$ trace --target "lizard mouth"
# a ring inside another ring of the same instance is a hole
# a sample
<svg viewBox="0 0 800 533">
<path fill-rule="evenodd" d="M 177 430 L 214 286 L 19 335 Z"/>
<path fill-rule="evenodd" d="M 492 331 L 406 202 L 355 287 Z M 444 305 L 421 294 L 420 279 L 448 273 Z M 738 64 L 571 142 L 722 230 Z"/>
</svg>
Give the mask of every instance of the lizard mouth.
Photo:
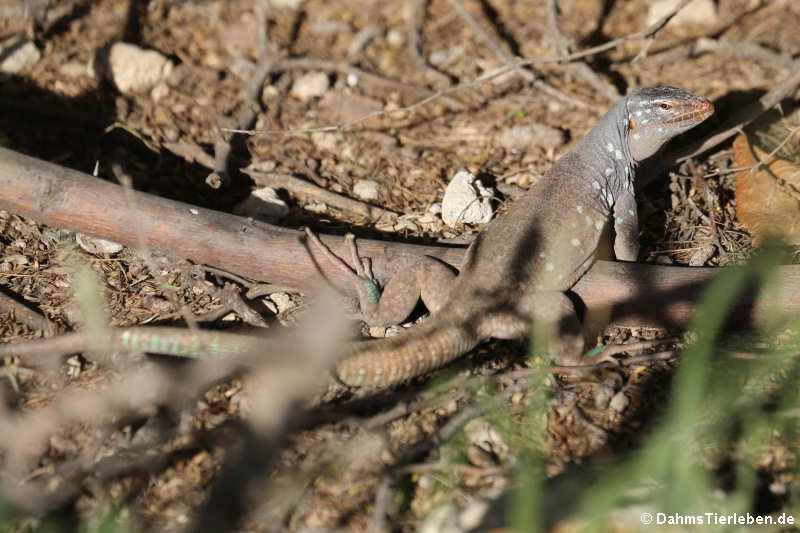
<svg viewBox="0 0 800 533">
<path fill-rule="evenodd" d="M 684 104 L 685 111 L 678 115 L 673 119 L 668 123 L 688 128 L 696 125 L 704 121 L 714 113 L 714 106 L 712 102 L 706 99 L 702 99 L 690 104 Z"/>
</svg>

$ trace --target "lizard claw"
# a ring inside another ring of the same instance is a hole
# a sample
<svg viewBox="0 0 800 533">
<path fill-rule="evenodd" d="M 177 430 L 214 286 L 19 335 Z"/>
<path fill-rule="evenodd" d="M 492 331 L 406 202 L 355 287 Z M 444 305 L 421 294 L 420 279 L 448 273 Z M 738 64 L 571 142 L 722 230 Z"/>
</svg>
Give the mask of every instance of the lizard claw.
<svg viewBox="0 0 800 533">
<path fill-rule="evenodd" d="M 358 252 L 355 235 L 351 233 L 347 233 L 345 236 L 345 244 L 348 248 L 351 254 L 352 263 L 355 265 L 355 271 L 358 276 L 364 280 L 374 282 L 374 279 L 371 268 L 371 262 L 369 258 L 361 257 Z"/>
</svg>

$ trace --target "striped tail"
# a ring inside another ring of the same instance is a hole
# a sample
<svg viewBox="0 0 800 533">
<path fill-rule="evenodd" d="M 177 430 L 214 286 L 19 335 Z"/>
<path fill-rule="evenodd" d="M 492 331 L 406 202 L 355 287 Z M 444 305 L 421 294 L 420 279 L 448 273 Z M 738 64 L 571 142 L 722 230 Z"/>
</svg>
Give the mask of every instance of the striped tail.
<svg viewBox="0 0 800 533">
<path fill-rule="evenodd" d="M 445 323 L 434 319 L 409 334 L 391 338 L 355 343 L 349 346 L 346 354 L 336 367 L 337 378 L 348 386 L 360 386 L 383 387 L 399 383 L 424 374 L 445 365 L 470 350 L 489 336 L 480 334 L 478 328 L 465 324 Z"/>
</svg>

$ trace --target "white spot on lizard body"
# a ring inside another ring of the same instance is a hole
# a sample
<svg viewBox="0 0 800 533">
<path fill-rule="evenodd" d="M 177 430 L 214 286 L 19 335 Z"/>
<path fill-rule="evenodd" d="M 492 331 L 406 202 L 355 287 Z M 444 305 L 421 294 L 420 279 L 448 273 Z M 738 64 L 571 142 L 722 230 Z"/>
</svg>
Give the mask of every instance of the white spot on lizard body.
<svg viewBox="0 0 800 533">
<path fill-rule="evenodd" d="M 614 156 L 617 160 L 621 160 L 622 158 L 622 154 L 620 150 L 615 150 L 614 155 Z"/>
<path fill-rule="evenodd" d="M 573 238 L 570 242 L 574 247 L 578 247 L 580 246 L 580 242 L 577 238 Z"/>
<path fill-rule="evenodd" d="M 610 176 L 613 172 L 613 168 L 606 168 L 605 170 L 605 174 L 606 176 Z"/>
<path fill-rule="evenodd" d="M 594 180 L 596 181 L 593 181 L 592 185 L 594 189 L 598 190 L 600 189 L 600 185 L 598 181 Z"/>
<path fill-rule="evenodd" d="M 641 116 L 642 112 L 643 111 L 639 110 L 637 111 L 636 112 L 636 116 L 639 117 Z"/>
<path fill-rule="evenodd" d="M 630 216 L 635 216 L 635 214 L 633 210 L 631 209 L 629 209 L 628 212 Z"/>
<path fill-rule="evenodd" d="M 604 221 L 600 220 L 597 220 L 594 224 L 594 225 L 597 230 L 601 230 L 602 229 L 604 225 Z"/>
<path fill-rule="evenodd" d="M 548 271 L 553 271 L 554 269 L 554 265 L 551 263 L 547 263 L 545 267 L 545 270 Z"/>
<path fill-rule="evenodd" d="M 542 258 L 543 258 L 547 255 L 543 251 L 539 253 L 539 257 Z"/>
<path fill-rule="evenodd" d="M 640 138 L 640 137 L 639 133 L 634 133 L 633 132 L 632 137 L 635 140 L 639 140 Z"/>
<path fill-rule="evenodd" d="M 579 214 L 582 214 L 583 212 L 584 207 L 582 205 L 578 205 L 577 204 L 576 209 Z"/>
<path fill-rule="evenodd" d="M 607 149 L 609 152 L 613 152 L 614 151 L 614 147 L 612 143 L 610 141 L 607 145 Z"/>
</svg>

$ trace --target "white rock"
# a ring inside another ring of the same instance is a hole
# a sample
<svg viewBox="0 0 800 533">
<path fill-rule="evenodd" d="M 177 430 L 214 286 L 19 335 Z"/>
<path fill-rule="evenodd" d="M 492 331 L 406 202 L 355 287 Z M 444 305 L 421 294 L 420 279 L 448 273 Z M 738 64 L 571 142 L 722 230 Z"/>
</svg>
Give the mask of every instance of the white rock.
<svg viewBox="0 0 800 533">
<path fill-rule="evenodd" d="M 115 242 L 95 237 L 80 233 L 75 233 L 75 239 L 81 248 L 89 253 L 97 255 L 104 254 L 115 254 L 122 250 L 123 246 Z"/>
<path fill-rule="evenodd" d="M 393 227 L 394 231 L 397 232 L 405 231 L 414 232 L 418 231 L 418 227 L 413 221 L 408 219 L 409 218 L 400 217 L 397 222 Z"/>
<path fill-rule="evenodd" d="M 322 96 L 330 88 L 330 83 L 328 75 L 323 72 L 308 72 L 295 80 L 290 91 L 291 95 L 303 101 Z"/>
<path fill-rule="evenodd" d="M 320 132 L 319 131 L 311 133 L 311 140 L 318 149 L 330 152 L 336 152 L 340 141 L 341 140 L 340 135 L 332 132 Z"/>
<path fill-rule="evenodd" d="M 490 220 L 493 213 L 490 200 L 494 193 L 490 188 L 486 188 L 474 175 L 466 171 L 460 171 L 453 178 L 446 188 L 442 204 L 442 218 L 446 225 L 453 227 L 458 223 L 484 223 Z"/>
<path fill-rule="evenodd" d="M 389 232 L 394 231 L 394 221 L 386 219 L 382 219 L 375 222 L 375 227 L 378 231 Z"/>
<path fill-rule="evenodd" d="M 563 110 L 563 106 L 561 103 L 554 99 L 550 99 L 547 104 L 547 108 L 549 112 L 554 113 L 558 113 L 562 111 Z"/>
<path fill-rule="evenodd" d="M 306 0 L 269 0 L 269 4 L 273 7 L 280 9 L 295 9 L 301 6 Z"/>
<path fill-rule="evenodd" d="M 565 134 L 561 130 L 542 124 L 535 123 L 516 126 L 504 131 L 500 136 L 497 143 L 502 147 L 508 150 L 514 150 L 525 151 L 537 146 L 546 149 L 553 149 L 563 145 L 566 140 Z"/>
<path fill-rule="evenodd" d="M 450 51 L 444 50 L 437 50 L 432 52 L 429 56 L 428 61 L 434 66 L 439 66 L 443 64 L 448 60 L 451 55 Z"/>
<path fill-rule="evenodd" d="M 621 413 L 626 409 L 630 402 L 630 400 L 621 390 L 612 397 L 609 403 L 609 408 L 619 413 Z"/>
<path fill-rule="evenodd" d="M 259 161 L 251 164 L 249 168 L 262 172 L 273 172 L 277 167 L 277 162 L 270 160 L 265 160 L 263 161 Z"/>
<path fill-rule="evenodd" d="M 419 533 L 463 533 L 464 530 L 457 525 L 458 513 L 458 509 L 455 504 L 449 502 L 438 506 L 429 512 L 419 526 Z"/>
<path fill-rule="evenodd" d="M 693 0 L 680 10 L 674 18 L 670 21 L 670 25 L 696 24 L 697 25 L 714 25 L 718 20 L 717 11 L 713 0 Z M 679 0 L 650 0 L 649 5 L 646 25 L 650 26 L 664 16 L 673 9 Z"/>
<path fill-rule="evenodd" d="M 154 50 L 146 50 L 132 44 L 118 42 L 111 46 L 108 57 L 108 63 L 109 71 L 107 75 L 121 93 L 127 94 L 150 90 L 160 82 L 168 77 L 173 68 L 173 64 L 162 54 Z"/>
<path fill-rule="evenodd" d="M 278 314 L 278 309 L 276 305 L 267 297 L 268 298 L 263 298 L 262 301 L 263 305 L 271 312 L 276 315 Z"/>
<path fill-rule="evenodd" d="M 368 329 L 369 336 L 373 338 L 382 338 L 386 336 L 386 326 L 369 326 Z"/>
<path fill-rule="evenodd" d="M 156 103 L 168 95 L 170 91 L 169 87 L 166 82 L 161 81 L 154 86 L 150 92 L 150 96 L 152 100 Z"/>
<path fill-rule="evenodd" d="M 271 301 L 275 304 L 278 310 L 278 314 L 281 314 L 292 309 L 296 307 L 289 294 L 285 293 L 277 292 L 279 293 L 272 293 L 269 297 Z"/>
<path fill-rule="evenodd" d="M 58 71 L 62 76 L 70 78 L 77 78 L 87 76 L 90 74 L 86 63 L 77 61 L 69 61 L 59 66 Z"/>
<path fill-rule="evenodd" d="M 390 30 L 387 34 L 386 38 L 389 45 L 394 48 L 399 48 L 404 44 L 405 40 L 403 32 L 396 30 Z"/>
<path fill-rule="evenodd" d="M 365 180 L 361 179 L 356 182 L 353 187 L 353 191 L 355 195 L 364 200 L 373 201 L 378 199 L 379 189 L 379 185 L 377 182 L 370 180 Z"/>
<path fill-rule="evenodd" d="M 442 204 L 438 202 L 434 202 L 436 203 L 431 204 L 427 211 L 429 213 L 433 215 L 440 215 L 442 212 Z"/>
<path fill-rule="evenodd" d="M 262 91 L 261 97 L 263 102 L 267 102 L 271 100 L 280 96 L 280 92 L 276 86 L 270 85 L 265 85 Z"/>
<path fill-rule="evenodd" d="M 254 62 L 243 57 L 234 57 L 229 64 L 229 69 L 232 74 L 242 80 L 249 81 L 251 78 L 256 66 Z"/>
<path fill-rule="evenodd" d="M 319 202 L 314 201 L 310 201 L 303 206 L 306 210 L 316 213 L 322 214 L 327 212 L 327 208 L 326 204 Z"/>
<path fill-rule="evenodd" d="M 41 54 L 35 44 L 31 41 L 26 41 L 14 39 L 0 46 L 0 56 L 2 60 L 0 63 L 0 71 L 9 74 L 15 74 L 38 62 L 41 58 Z"/>
<path fill-rule="evenodd" d="M 264 187 L 255 190 L 244 200 L 234 207 L 234 213 L 243 216 L 249 216 L 255 218 L 273 218 L 282 217 L 288 214 L 289 209 L 286 203 L 280 199 L 274 189 L 268 187 Z"/>
<path fill-rule="evenodd" d="M 525 189 L 529 188 L 531 184 L 538 180 L 540 176 L 533 174 L 530 172 L 524 171 L 526 172 L 520 172 L 506 176 L 504 181 L 508 184 L 515 185 L 521 188 Z"/>
<path fill-rule="evenodd" d="M 416 218 L 416 222 L 420 224 L 430 224 L 440 222 L 440 218 L 435 214 L 428 212 L 426 212 Z"/>
</svg>

